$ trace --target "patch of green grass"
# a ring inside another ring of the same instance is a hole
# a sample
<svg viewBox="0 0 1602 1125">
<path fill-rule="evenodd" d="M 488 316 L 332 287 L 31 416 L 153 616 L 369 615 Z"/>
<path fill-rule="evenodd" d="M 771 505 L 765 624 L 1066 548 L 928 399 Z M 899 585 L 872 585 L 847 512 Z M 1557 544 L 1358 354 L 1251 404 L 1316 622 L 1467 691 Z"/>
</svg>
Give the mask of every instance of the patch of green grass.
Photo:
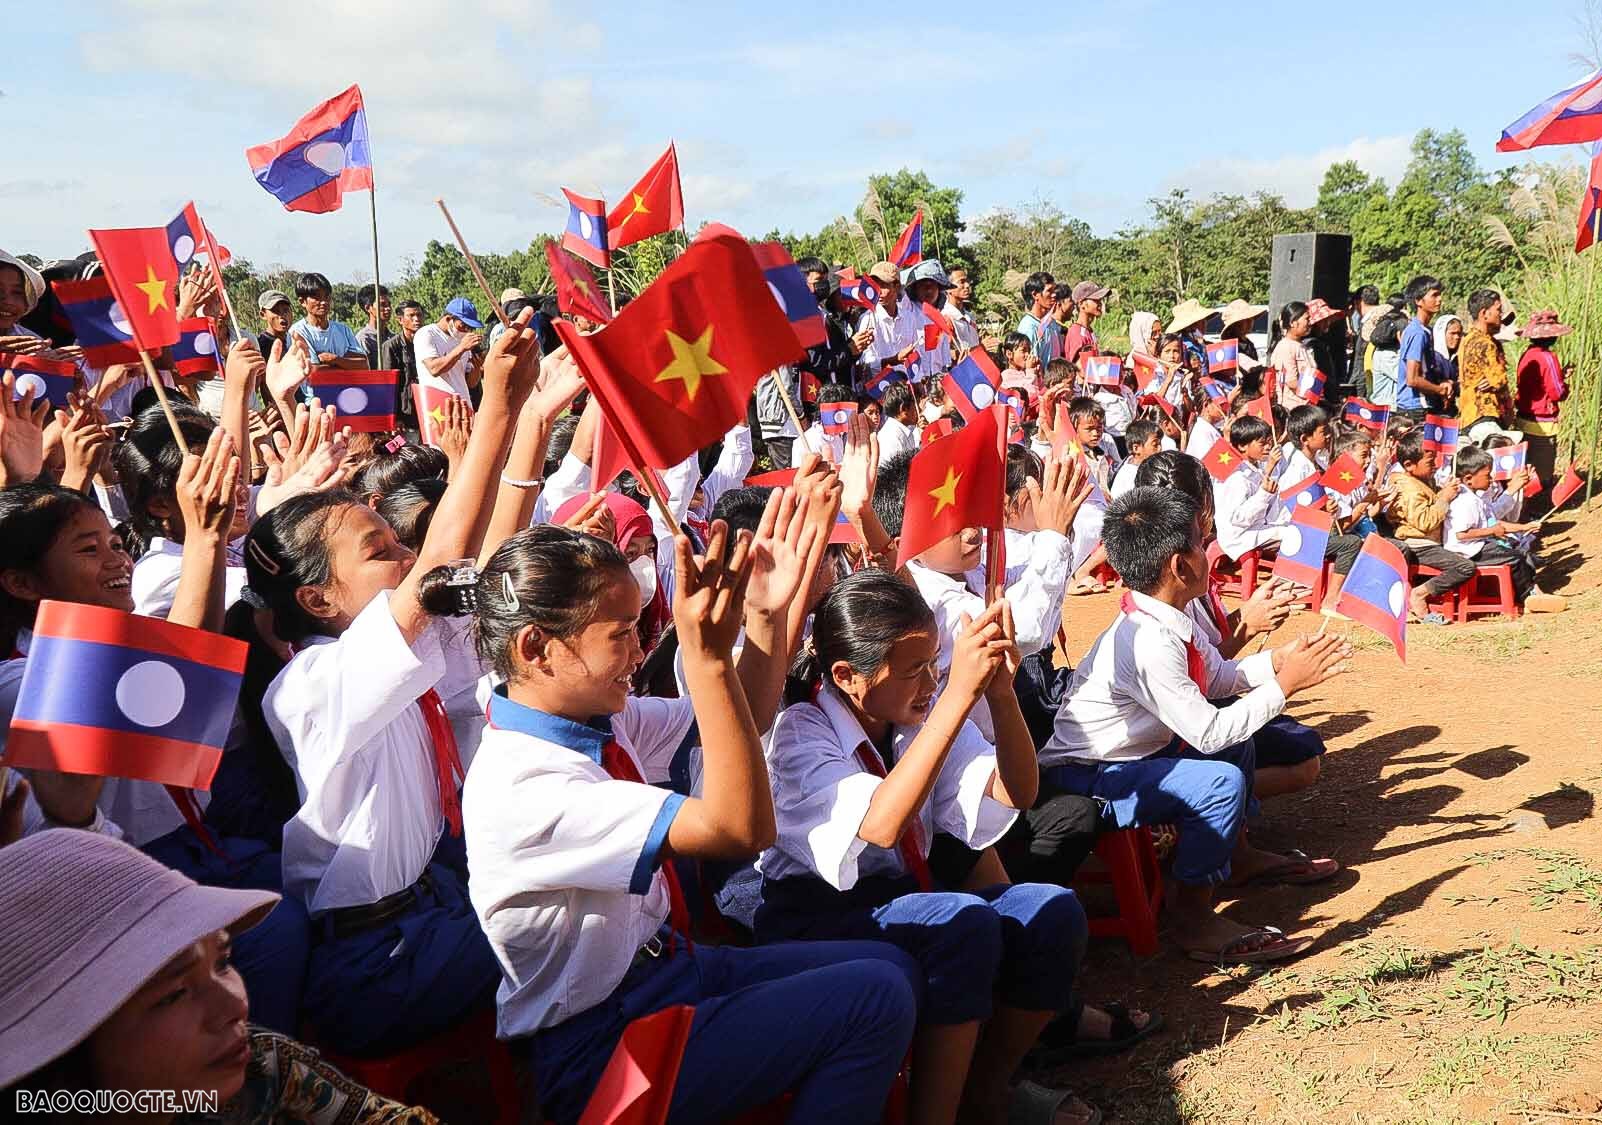
<svg viewBox="0 0 1602 1125">
<path fill-rule="evenodd" d="M 1602 912 L 1602 872 L 1581 858 L 1566 852 L 1543 851 L 1531 853 L 1544 877 L 1525 888 L 1535 908 L 1541 910 L 1574 900 L 1578 900 Z"/>
<path fill-rule="evenodd" d="M 1578 1048 L 1593 1037 L 1587 1034 L 1502 1035 L 1473 1033 L 1443 1045 L 1409 1089 L 1414 1096 L 1444 1095 L 1453 1097 L 1482 1087 L 1489 1076 L 1512 1081 L 1517 1087 L 1528 1088 L 1548 1081 L 1551 1076 L 1567 1068 Z"/>
<path fill-rule="evenodd" d="M 1443 988 L 1443 996 L 1466 1007 L 1471 1014 L 1482 1019 L 1504 1020 L 1513 1009 L 1534 1004 L 1577 1004 L 1602 1000 L 1602 947 L 1592 947 L 1573 953 L 1535 949 L 1514 941 L 1510 946 L 1486 949 L 1459 960 L 1453 979 Z"/>
</svg>

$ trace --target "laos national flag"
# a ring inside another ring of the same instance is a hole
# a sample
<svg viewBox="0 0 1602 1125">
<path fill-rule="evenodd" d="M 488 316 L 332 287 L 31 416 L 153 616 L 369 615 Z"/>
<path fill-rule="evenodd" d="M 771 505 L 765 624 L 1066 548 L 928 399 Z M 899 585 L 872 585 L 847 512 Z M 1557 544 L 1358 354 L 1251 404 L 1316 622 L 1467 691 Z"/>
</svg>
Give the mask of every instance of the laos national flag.
<svg viewBox="0 0 1602 1125">
<path fill-rule="evenodd" d="M 1310 506 L 1298 506 L 1289 524 L 1284 527 L 1273 571 L 1275 577 L 1283 578 L 1301 586 L 1314 587 L 1321 578 L 1325 560 L 1325 554 L 1332 528 L 1332 517 L 1330 513 Z"/>
<path fill-rule="evenodd" d="M 920 208 L 903 231 L 892 249 L 890 260 L 898 267 L 903 269 L 919 264 L 923 259 L 922 251 L 923 233 L 923 214 Z"/>
<path fill-rule="evenodd" d="M 1575 252 L 1579 253 L 1602 240 L 1602 141 L 1598 141 L 1593 147 L 1588 180 L 1582 192 L 1577 228 Z"/>
<path fill-rule="evenodd" d="M 1202 389 L 1209 398 L 1218 401 L 1228 399 L 1230 390 L 1221 383 L 1209 378 L 1204 378 L 1199 381 Z"/>
<path fill-rule="evenodd" d="M 1122 364 L 1120 359 L 1115 356 L 1092 356 L 1083 359 L 1083 376 L 1086 383 L 1091 385 L 1116 388 L 1122 384 Z"/>
<path fill-rule="evenodd" d="M 1587 143 L 1602 140 L 1602 70 L 1598 70 L 1572 86 L 1549 97 L 1503 130 L 1496 147 L 1498 152 L 1521 151 L 1541 145 Z"/>
<path fill-rule="evenodd" d="M 1327 501 L 1327 491 L 1320 482 L 1320 474 L 1316 474 L 1288 487 L 1282 486 L 1279 490 L 1279 495 L 1283 504 L 1290 509 L 1312 508 L 1321 509 Z"/>
<path fill-rule="evenodd" d="M 857 405 L 853 402 L 830 402 L 819 404 L 819 416 L 824 433 L 832 435 L 842 435 L 848 432 L 852 419 L 857 412 Z"/>
<path fill-rule="evenodd" d="M 1365 625 L 1391 640 L 1401 660 L 1405 663 L 1405 634 L 1410 590 L 1407 563 L 1399 549 L 1377 534 L 1369 534 L 1344 584 L 1337 602 L 1336 611 Z"/>
<path fill-rule="evenodd" d="M 373 173 L 367 127 L 360 88 L 355 85 L 312 109 L 282 139 L 247 148 L 246 155 L 256 180 L 288 210 L 322 213 L 338 210 L 345 191 L 372 190 Z"/>
<path fill-rule="evenodd" d="M 970 423 L 995 402 L 997 389 L 1000 383 L 1000 374 L 983 349 L 975 349 L 942 376 L 942 386 L 965 421 Z"/>
<path fill-rule="evenodd" d="M 1234 340 L 1224 340 L 1206 345 L 1206 367 L 1209 372 L 1235 370 L 1238 365 L 1238 342 Z"/>
<path fill-rule="evenodd" d="M 5 751 L 5 764 L 19 767 L 144 780 L 192 788 L 209 788 L 233 720 L 246 657 L 246 644 L 213 633 L 96 606 L 47 600 L 40 604 Z"/>
<path fill-rule="evenodd" d="M 180 322 L 180 339 L 172 348 L 172 356 L 176 373 L 186 376 L 195 376 L 221 372 L 217 343 L 210 321 L 205 317 L 187 319 Z"/>
<path fill-rule="evenodd" d="M 1322 371 L 1315 369 L 1310 373 L 1299 376 L 1296 391 L 1299 397 L 1312 404 L 1317 404 L 1322 401 L 1326 382 L 1326 377 Z"/>
<path fill-rule="evenodd" d="M 308 381 L 313 393 L 322 404 L 335 406 L 337 413 L 336 425 L 349 428 L 354 432 L 387 432 L 395 429 L 398 397 L 399 373 L 393 370 L 351 370 L 329 367 L 314 368 Z"/>
<path fill-rule="evenodd" d="M 77 344 L 84 349 L 86 362 L 92 367 L 102 369 L 114 364 L 140 362 L 138 351 L 134 344 L 130 325 L 120 306 L 116 301 L 104 275 L 81 281 L 58 281 L 52 283 L 52 288 L 72 325 Z"/>
<path fill-rule="evenodd" d="M 562 248 L 593 265 L 605 268 L 609 265 L 606 210 L 604 201 L 581 196 L 565 188 L 561 188 L 570 206 L 566 228 L 561 240 Z"/>
<path fill-rule="evenodd" d="M 827 343 L 827 331 L 824 319 L 816 299 L 801 272 L 781 242 L 752 244 L 752 251 L 765 276 L 772 295 L 790 323 L 802 348 L 813 348 Z"/>
<path fill-rule="evenodd" d="M 885 365 L 879 373 L 868 380 L 863 389 L 869 396 L 876 400 L 880 399 L 891 384 L 897 381 L 896 377 L 898 370 L 894 365 Z"/>
<path fill-rule="evenodd" d="M 1459 443 L 1459 424 L 1457 419 L 1443 416 L 1427 415 L 1422 428 L 1423 448 L 1436 450 L 1440 454 L 1449 456 L 1454 453 Z"/>
<path fill-rule="evenodd" d="M 1389 407 L 1374 404 L 1366 400 L 1351 398 L 1346 400 L 1343 413 L 1346 420 L 1371 431 L 1382 432 L 1388 424 L 1390 411 Z"/>
<path fill-rule="evenodd" d="M 869 309 L 878 304 L 881 294 L 878 284 L 871 278 L 857 276 L 854 272 L 847 270 L 839 273 L 840 295 L 845 302 Z"/>
<path fill-rule="evenodd" d="M 1525 467 L 1527 456 L 1527 442 L 1523 442 L 1491 451 L 1493 462 L 1492 480 L 1508 481 L 1514 472 Z"/>
<path fill-rule="evenodd" d="M 178 216 L 166 226 L 169 249 L 181 274 L 203 254 L 220 290 L 224 285 L 221 269 L 231 258 L 223 248 L 216 246 L 200 218 L 193 202 L 188 202 Z"/>
<path fill-rule="evenodd" d="M 13 399 L 21 398 L 32 390 L 34 403 L 46 399 L 56 408 L 68 409 L 68 394 L 78 389 L 79 381 L 76 365 L 69 361 L 47 359 L 35 356 L 0 352 L 0 367 L 13 375 Z"/>
</svg>

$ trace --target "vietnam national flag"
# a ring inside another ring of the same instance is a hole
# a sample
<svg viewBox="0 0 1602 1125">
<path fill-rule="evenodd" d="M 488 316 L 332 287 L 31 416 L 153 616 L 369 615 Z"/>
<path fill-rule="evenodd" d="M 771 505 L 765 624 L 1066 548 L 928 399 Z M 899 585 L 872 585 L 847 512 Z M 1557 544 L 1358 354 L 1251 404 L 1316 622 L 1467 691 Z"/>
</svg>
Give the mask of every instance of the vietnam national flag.
<svg viewBox="0 0 1602 1125">
<path fill-rule="evenodd" d="M 939 541 L 972 526 L 998 532 L 1002 529 L 1004 474 L 998 428 L 997 407 L 980 412 L 960 433 L 926 446 L 913 455 L 909 470 L 897 564 L 898 568 Z"/>
<path fill-rule="evenodd" d="M 1571 464 L 1567 469 L 1564 475 L 1553 488 L 1550 499 L 1551 508 L 1555 509 L 1559 507 L 1580 490 L 1584 482 Z"/>
<path fill-rule="evenodd" d="M 128 321 L 129 328 L 137 348 L 152 353 L 180 341 L 180 331 L 176 314 L 178 270 L 169 247 L 165 227 L 89 230 L 110 288 Z"/>
<path fill-rule="evenodd" d="M 683 200 L 675 147 L 671 142 L 667 149 L 616 207 L 607 216 L 607 244 L 610 250 L 616 250 L 652 236 L 668 232 L 683 225 Z"/>
<path fill-rule="evenodd" d="M 609 254 L 607 238 L 606 214 L 604 201 L 581 196 L 565 188 L 561 189 L 569 204 L 570 209 L 567 224 L 561 240 L 561 247 L 579 258 L 594 265 L 604 267 L 609 266 Z"/>
<path fill-rule="evenodd" d="M 631 472 L 637 479 L 649 475 L 651 484 L 656 486 L 658 495 L 668 497 L 669 491 L 654 468 L 641 468 L 630 459 L 627 451 L 603 413 L 595 426 L 592 450 L 590 492 L 605 490 L 623 472 Z"/>
<path fill-rule="evenodd" d="M 1270 427 L 1271 432 L 1276 429 L 1273 411 L 1273 403 L 1270 396 L 1266 394 L 1249 401 L 1245 410 L 1245 414 L 1260 419 Z"/>
<path fill-rule="evenodd" d="M 1166 389 L 1170 373 L 1162 363 L 1153 357 L 1139 353 L 1132 353 L 1131 357 L 1138 390 L 1141 394 L 1161 395 Z"/>
<path fill-rule="evenodd" d="M 439 448 L 439 428 L 445 424 L 445 410 L 448 403 L 454 396 L 442 389 L 425 386 L 419 383 L 413 385 L 412 390 L 415 412 L 419 425 L 420 443 Z"/>
<path fill-rule="evenodd" d="M 924 342 L 924 351 L 931 352 L 937 347 L 942 336 L 949 338 L 955 343 L 955 336 L 950 322 L 941 311 L 926 302 L 920 306 L 926 318 L 923 328 Z"/>
<path fill-rule="evenodd" d="M 817 403 L 821 392 L 821 384 L 817 378 L 812 372 L 803 370 L 799 374 L 798 386 L 801 402 L 805 404 Z"/>
<path fill-rule="evenodd" d="M 727 227 L 707 230 L 604 330 L 586 337 L 563 320 L 555 328 L 579 365 L 587 383 L 637 466 L 669 468 L 715 440 L 745 416 L 749 398 L 760 377 L 803 354 L 793 329 L 774 300 L 748 241 Z"/>
<path fill-rule="evenodd" d="M 596 280 L 587 266 L 563 253 L 555 241 L 546 242 L 545 250 L 550 271 L 556 286 L 559 311 L 565 314 L 579 316 L 604 325 L 612 320 L 612 314 L 606 301 L 601 298 Z"/>
<path fill-rule="evenodd" d="M 920 447 L 927 447 L 937 441 L 954 433 L 955 429 L 954 422 L 948 417 L 942 417 L 923 426 L 920 437 Z"/>
<path fill-rule="evenodd" d="M 923 260 L 922 250 L 923 234 L 923 211 L 919 209 L 900 235 L 891 252 L 890 259 L 897 267 L 905 269 L 918 264 Z"/>
<path fill-rule="evenodd" d="M 1219 438 L 1203 459 L 1203 463 L 1215 480 L 1221 482 L 1227 480 L 1240 466 L 1244 459 L 1225 438 Z"/>
<path fill-rule="evenodd" d="M 1336 459 L 1319 479 L 1319 483 L 1329 490 L 1345 495 L 1349 495 L 1366 482 L 1366 472 L 1350 453 L 1344 453 Z"/>
</svg>

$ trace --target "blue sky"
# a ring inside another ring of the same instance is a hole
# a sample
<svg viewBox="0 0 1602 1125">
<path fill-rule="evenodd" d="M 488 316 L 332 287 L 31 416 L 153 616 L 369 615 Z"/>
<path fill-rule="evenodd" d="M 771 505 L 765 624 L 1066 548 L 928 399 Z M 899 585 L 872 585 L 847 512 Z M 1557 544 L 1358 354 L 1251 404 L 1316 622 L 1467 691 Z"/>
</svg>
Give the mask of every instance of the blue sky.
<svg viewBox="0 0 1602 1125">
<path fill-rule="evenodd" d="M 750 232 L 815 229 L 858 203 L 868 174 L 910 165 L 966 192 L 966 215 L 1046 197 L 1103 233 L 1144 217 L 1146 198 L 1183 185 L 1197 195 L 1264 188 L 1306 206 L 1327 163 L 1346 157 L 1393 181 L 1418 128 L 1463 128 L 1485 167 L 1510 163 L 1492 150 L 1501 127 L 1575 78 L 1582 0 L 1451 3 L 1416 24 L 1402 7 L 1387 21 L 1382 8 L 1273 2 L 1199 3 L 1194 0 L 1079 0 L 1071 5 L 666 3 L 567 3 L 562 0 L 283 0 L 251 6 L 188 0 L 80 0 L 54 6 L 50 29 L 13 28 L 10 57 L 27 61 L 0 80 L 12 148 L 0 174 L 4 248 L 61 257 L 86 249 L 85 227 L 164 223 L 190 197 L 236 256 L 354 278 L 372 276 L 365 195 L 330 216 L 287 214 L 251 180 L 243 148 L 281 136 L 304 110 L 355 81 L 363 86 L 372 131 L 384 273 L 392 278 L 431 239 L 449 236 L 432 199 L 443 194 L 474 249 L 509 251 L 562 224 L 564 211 L 549 201 L 562 185 L 616 199 L 672 138 L 678 142 L 690 225 L 714 218 Z"/>
</svg>

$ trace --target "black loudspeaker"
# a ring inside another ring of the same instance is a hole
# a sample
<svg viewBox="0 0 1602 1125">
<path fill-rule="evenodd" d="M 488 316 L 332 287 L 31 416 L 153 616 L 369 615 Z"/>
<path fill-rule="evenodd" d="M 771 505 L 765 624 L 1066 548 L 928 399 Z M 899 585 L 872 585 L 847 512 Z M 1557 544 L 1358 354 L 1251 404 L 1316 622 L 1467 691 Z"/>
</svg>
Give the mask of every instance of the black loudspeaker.
<svg viewBox="0 0 1602 1125">
<path fill-rule="evenodd" d="M 1350 298 L 1351 237 L 1347 235 L 1307 233 L 1275 236 L 1273 240 L 1269 308 L 1270 319 L 1277 318 L 1280 309 L 1288 302 L 1294 300 L 1306 302 L 1314 298 L 1321 298 L 1334 308 L 1345 308 Z"/>
</svg>

